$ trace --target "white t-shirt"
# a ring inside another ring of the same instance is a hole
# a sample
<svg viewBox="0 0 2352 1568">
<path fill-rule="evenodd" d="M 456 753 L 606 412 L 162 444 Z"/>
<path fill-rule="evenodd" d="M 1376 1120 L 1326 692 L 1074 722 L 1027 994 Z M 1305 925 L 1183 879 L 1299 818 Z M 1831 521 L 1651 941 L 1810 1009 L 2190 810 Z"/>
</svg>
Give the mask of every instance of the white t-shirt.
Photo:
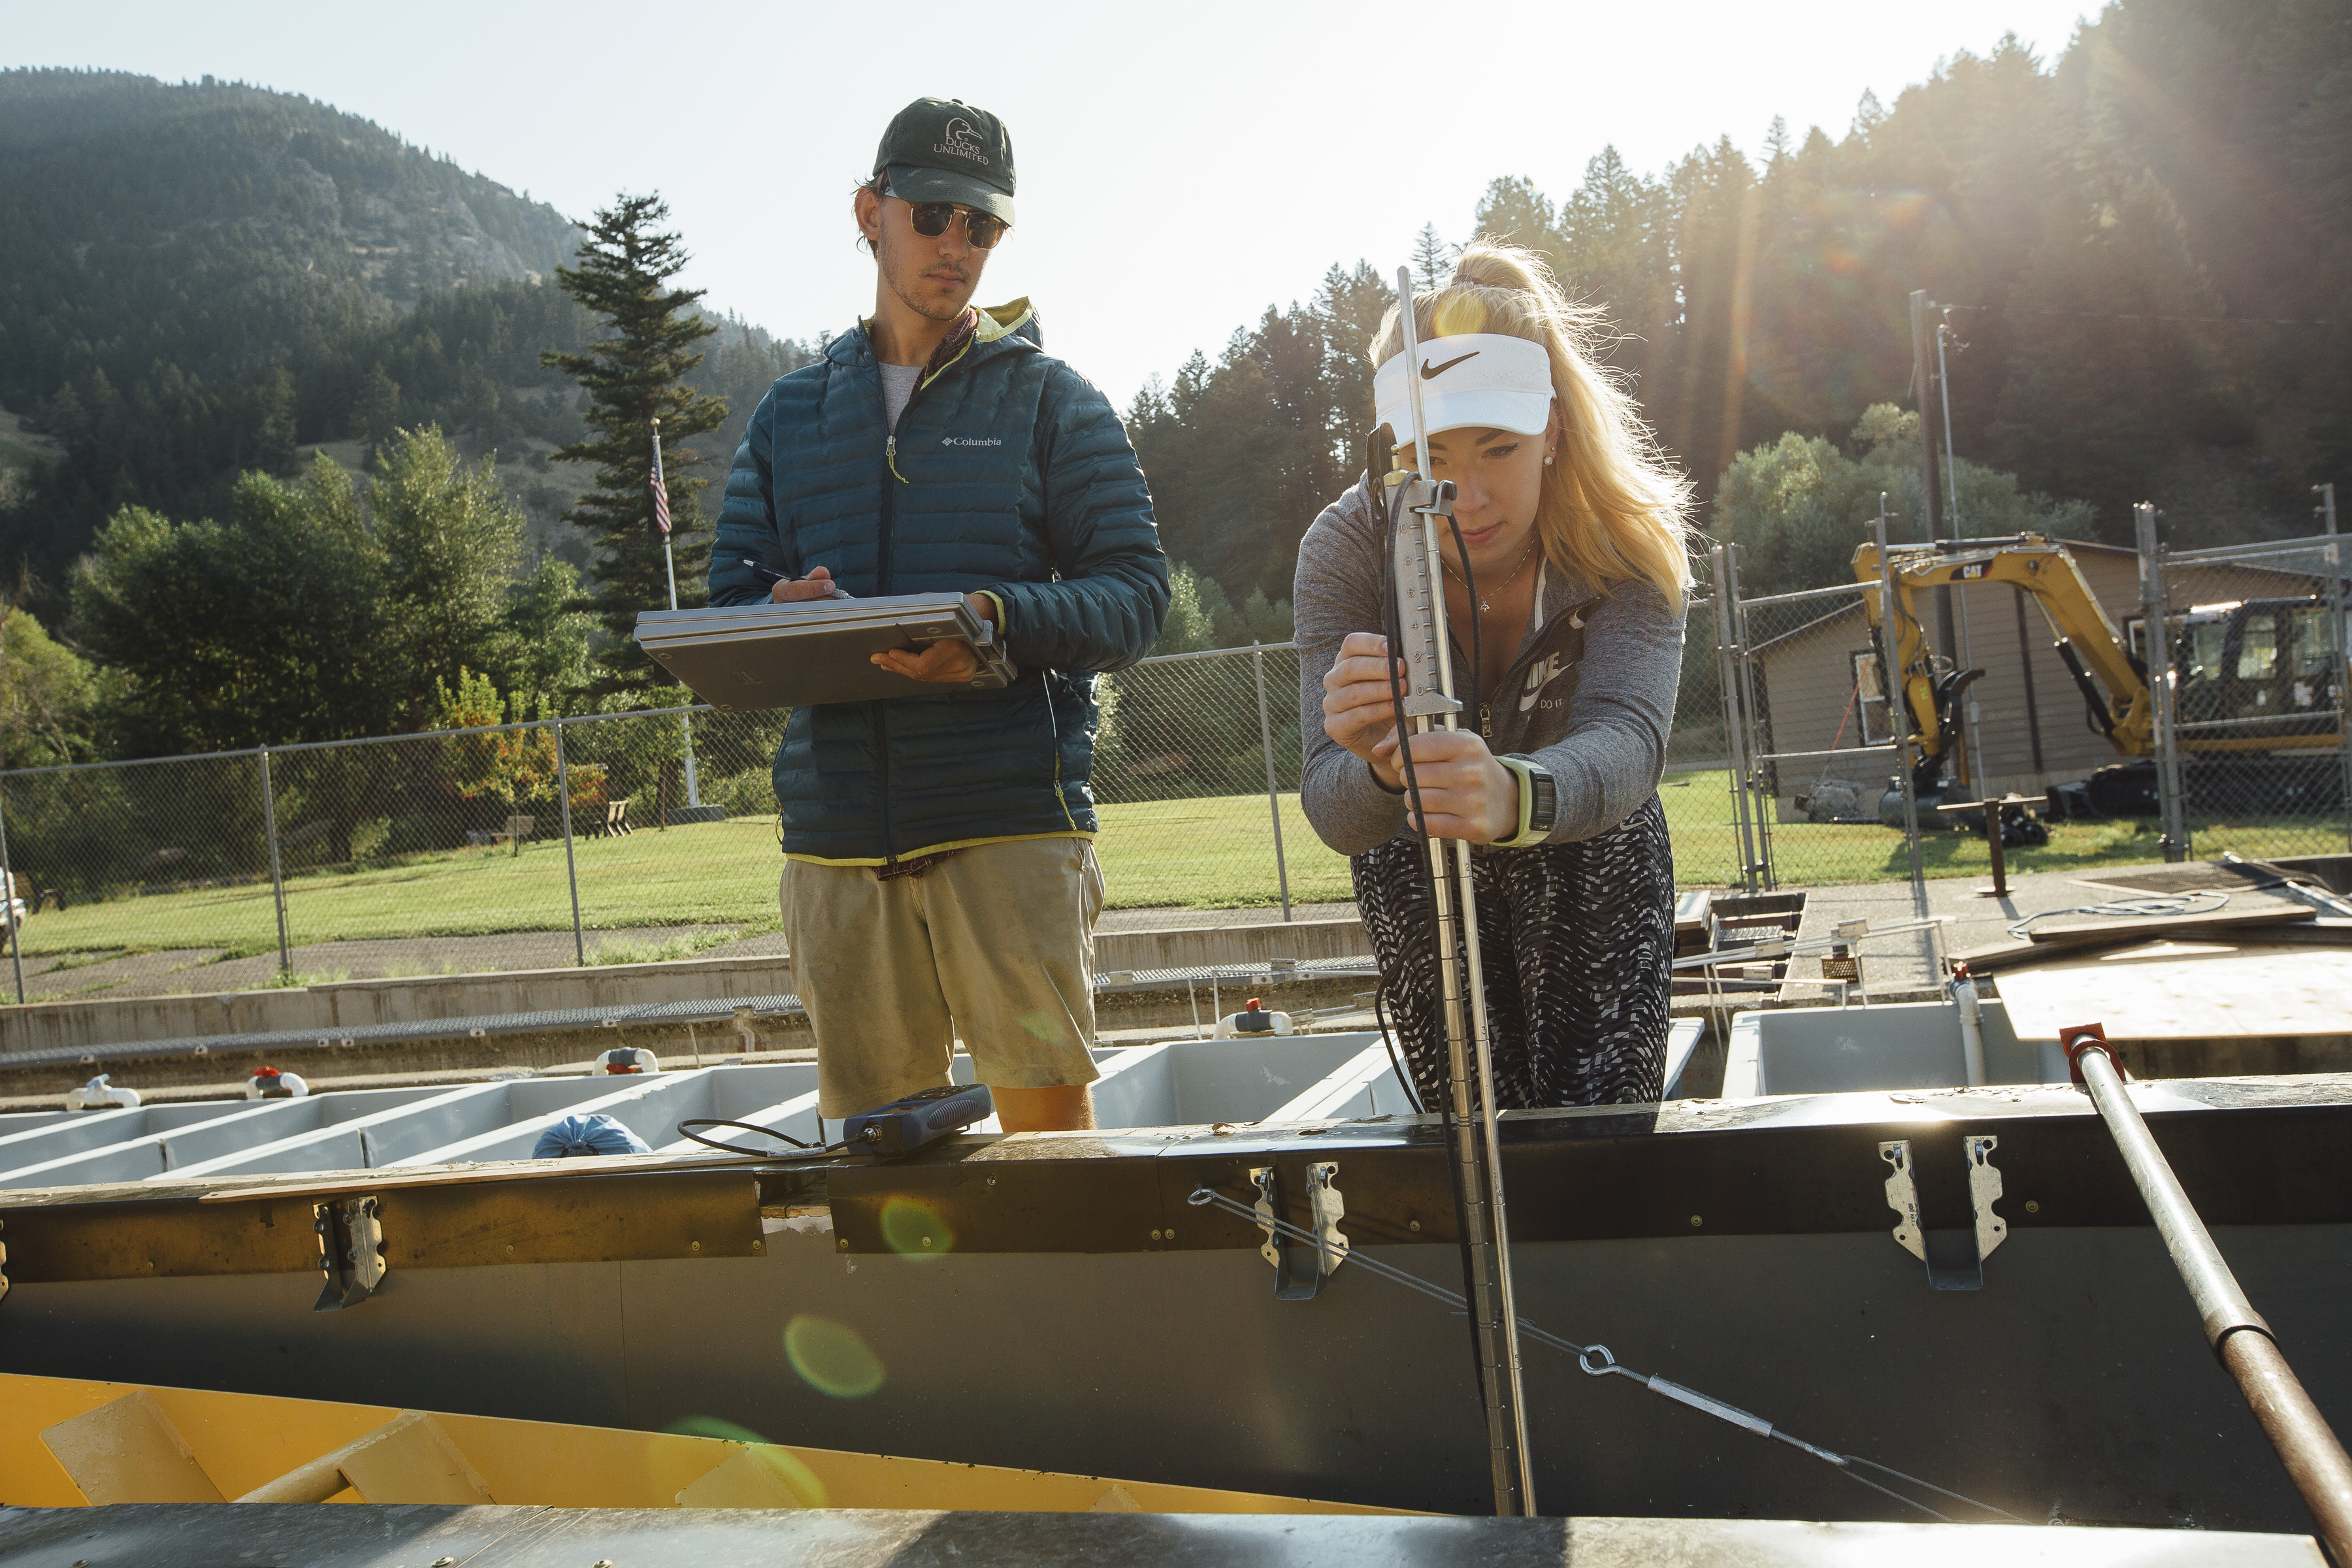
<svg viewBox="0 0 2352 1568">
<path fill-rule="evenodd" d="M 878 367 L 884 390 L 887 427 L 894 436 L 898 420 L 909 399 L 922 370 L 923 366 L 880 363 Z"/>
</svg>

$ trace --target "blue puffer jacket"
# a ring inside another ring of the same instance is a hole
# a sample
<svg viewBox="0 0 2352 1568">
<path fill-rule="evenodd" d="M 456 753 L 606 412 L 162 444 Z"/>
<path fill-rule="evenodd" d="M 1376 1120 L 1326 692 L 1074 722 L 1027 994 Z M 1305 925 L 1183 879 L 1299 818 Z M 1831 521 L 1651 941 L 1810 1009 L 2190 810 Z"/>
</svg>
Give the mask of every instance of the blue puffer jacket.
<svg viewBox="0 0 2352 1568">
<path fill-rule="evenodd" d="M 767 595 L 740 562 L 747 555 L 799 577 L 822 565 L 854 596 L 949 591 L 992 593 L 1004 608 L 999 632 L 1020 677 L 999 691 L 943 687 L 936 695 L 799 709 L 792 714 L 772 770 L 787 856 L 832 863 L 870 865 L 996 839 L 1091 834 L 1097 826 L 1089 784 L 1097 715 L 1093 675 L 1136 662 L 1156 639 L 1169 604 L 1169 582 L 1144 478 L 1118 418 L 1098 389 L 1041 349 L 1034 315 L 1025 300 L 980 312 L 969 342 L 925 373 L 890 436 L 877 362 L 865 329 L 834 339 L 822 360 L 776 381 L 752 417 L 730 473 L 711 558 L 709 602 L 751 604 Z"/>
</svg>

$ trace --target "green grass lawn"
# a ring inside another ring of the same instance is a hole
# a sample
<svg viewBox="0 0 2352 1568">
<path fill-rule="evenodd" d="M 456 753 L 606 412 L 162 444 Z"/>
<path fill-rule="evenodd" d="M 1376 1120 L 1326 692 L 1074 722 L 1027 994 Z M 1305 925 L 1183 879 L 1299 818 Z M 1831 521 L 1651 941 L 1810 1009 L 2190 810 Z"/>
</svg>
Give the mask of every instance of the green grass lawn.
<svg viewBox="0 0 2352 1568">
<path fill-rule="evenodd" d="M 1901 831 L 1874 825 L 1775 823 L 1769 828 L 1775 879 L 1785 888 L 1903 880 L 1909 877 L 1908 853 Z M 1726 775 L 1717 773 L 1669 774 L 1663 792 L 1675 853 L 1677 882 L 1686 886 L 1725 885 L 1737 880 L 1738 845 Z M 2158 828 L 2152 819 L 2052 823 L 2048 846 L 2004 852 L 2011 873 L 2073 870 L 2162 861 Z M 2216 859 L 2230 850 L 2252 858 L 2343 851 L 2346 846 L 2341 826 L 2302 816 L 2195 824 L 2191 838 L 2197 858 Z M 1990 847 L 1980 835 L 1929 829 L 1921 838 L 1923 873 L 1929 879 L 1990 876 Z"/>
<path fill-rule="evenodd" d="M 527 843 L 519 855 L 500 847 L 413 858 L 394 866 L 289 877 L 286 884 L 289 941 L 295 945 L 336 941 L 569 929 L 571 910 L 564 850 L 558 839 Z M 592 931 L 651 926 L 772 924 L 781 858 L 772 819 L 749 817 L 574 842 L 583 921 Z M 1264 796 L 1105 806 L 1098 848 L 1113 907 L 1172 904 L 1208 908 L 1274 904 L 1277 898 L 1271 822 Z M 237 954 L 275 951 L 278 927 L 270 889 L 263 883 L 76 905 L 27 921 L 25 950 L 31 954 L 220 947 Z M 1283 832 L 1294 901 L 1349 898 L 1346 861 L 1317 842 L 1293 797 L 1285 797 Z"/>
<path fill-rule="evenodd" d="M 415 858 L 397 865 L 293 877 L 287 881 L 289 935 L 295 945 L 337 941 L 567 930 L 572 921 L 565 858 L 561 839 Z M 583 921 L 591 931 L 692 925 L 772 928 L 780 860 L 772 819 L 744 817 L 574 844 Z M 1098 846 L 1112 907 L 1262 908 L 1277 902 L 1272 826 L 1263 795 L 1106 805 Z M 223 947 L 234 954 L 273 952 L 278 941 L 274 904 L 267 883 L 84 904 L 34 918 L 25 931 L 28 954 Z M 1901 834 L 1878 826 L 1791 824 L 1772 828 L 1776 871 L 1783 886 L 1902 880 L 1909 871 Z M 1723 773 L 1670 773 L 1662 793 L 1675 847 L 1678 882 L 1691 887 L 1735 881 L 1738 855 Z M 2008 855 L 2013 871 L 2067 869 L 2160 859 L 2152 824 L 2054 824 L 2049 847 Z M 1283 796 L 1282 836 L 1293 902 L 1350 898 L 1347 862 L 1314 837 L 1294 796 Z M 2197 834 L 2198 854 L 2215 858 L 2226 848 L 2258 857 L 2340 848 L 2306 822 L 2211 826 Z M 1941 832 L 1926 837 L 1922 855 L 1928 877 L 1986 875 L 1990 863 L 1982 838 Z"/>
</svg>

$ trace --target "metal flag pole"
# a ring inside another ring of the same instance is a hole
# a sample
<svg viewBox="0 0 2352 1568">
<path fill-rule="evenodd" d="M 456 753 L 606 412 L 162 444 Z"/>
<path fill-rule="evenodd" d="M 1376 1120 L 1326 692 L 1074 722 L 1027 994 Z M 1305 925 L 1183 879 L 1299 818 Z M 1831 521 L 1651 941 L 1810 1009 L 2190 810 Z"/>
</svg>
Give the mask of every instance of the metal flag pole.
<svg viewBox="0 0 2352 1568">
<path fill-rule="evenodd" d="M 652 422 L 653 469 L 651 487 L 654 494 L 656 520 L 663 540 L 670 610 L 674 612 L 679 609 L 672 543 L 672 527 L 663 466 L 658 417 Z M 684 740 L 684 773 L 689 807 L 700 807 L 690 714 L 679 715 Z"/>
<path fill-rule="evenodd" d="M 1523 1398 L 1518 1328 L 1508 1255 L 1500 1143 L 1469 844 L 1428 837 L 1449 1074 L 1449 1134 L 1464 1204 L 1464 1232 L 1497 1514 L 1535 1514 Z M 1452 516 L 1452 487 L 1431 482 L 1412 289 L 1410 269 L 1399 268 L 1397 284 L 1413 433 L 1414 472 L 1401 477 L 1406 507 L 1419 521 L 1418 540 L 1399 549 L 1394 565 L 1405 647 L 1402 649 L 1414 689 L 1402 705 L 1417 736 L 1439 727 L 1454 730 L 1463 704 L 1454 696 L 1446 613 L 1441 582 L 1439 519 Z M 1478 1082 L 1477 1135 L 1474 1137 L 1468 1078 L 1474 1051 Z"/>
</svg>

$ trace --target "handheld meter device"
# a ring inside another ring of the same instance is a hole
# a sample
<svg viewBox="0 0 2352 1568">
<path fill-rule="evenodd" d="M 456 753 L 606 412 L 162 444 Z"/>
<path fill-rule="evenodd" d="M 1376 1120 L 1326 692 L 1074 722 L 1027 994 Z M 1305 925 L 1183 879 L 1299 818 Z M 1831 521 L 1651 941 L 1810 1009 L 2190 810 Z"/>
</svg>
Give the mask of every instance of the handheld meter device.
<svg viewBox="0 0 2352 1568">
<path fill-rule="evenodd" d="M 909 1154 L 992 1115 L 993 1100 L 986 1085 L 967 1086 L 942 1086 L 920 1091 L 845 1121 L 842 1142 L 852 1151 L 866 1150 L 885 1157 Z"/>
</svg>

